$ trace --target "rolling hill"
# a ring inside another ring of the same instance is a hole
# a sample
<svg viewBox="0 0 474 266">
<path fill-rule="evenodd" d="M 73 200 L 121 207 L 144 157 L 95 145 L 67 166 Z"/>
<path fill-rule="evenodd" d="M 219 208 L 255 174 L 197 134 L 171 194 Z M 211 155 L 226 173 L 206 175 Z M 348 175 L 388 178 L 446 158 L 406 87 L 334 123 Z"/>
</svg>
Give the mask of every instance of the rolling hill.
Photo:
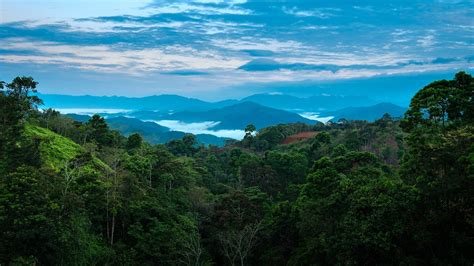
<svg viewBox="0 0 474 266">
<path fill-rule="evenodd" d="M 141 110 L 160 110 L 165 111 L 172 110 L 176 111 L 193 109 L 194 110 L 207 110 L 220 107 L 227 102 L 221 102 L 213 103 L 202 101 L 197 99 L 184 97 L 176 95 L 163 95 L 144 97 L 140 98 L 116 96 L 92 96 L 88 95 L 84 96 L 76 96 L 52 94 L 42 94 L 39 96 L 43 99 L 45 106 L 55 108 L 92 108 L 118 109 Z"/>
<path fill-rule="evenodd" d="M 147 122 L 134 118 L 123 117 L 119 116 L 105 119 L 111 129 L 116 130 L 126 136 L 130 135 L 134 133 L 139 133 L 147 141 L 153 144 L 163 144 L 176 139 L 180 139 L 187 133 L 179 131 L 173 131 L 168 128 L 153 122 Z M 210 145 L 223 146 L 228 138 L 219 137 L 209 134 L 196 134 L 196 139 L 199 144 Z M 85 122 L 89 120 L 90 116 L 72 114 L 68 114 L 67 117 L 80 122 Z"/>
<path fill-rule="evenodd" d="M 106 120 L 109 126 L 115 130 L 119 131 L 125 135 L 129 135 L 135 133 L 140 133 L 144 134 L 148 133 L 159 133 L 170 132 L 169 128 L 162 126 L 152 122 L 145 122 L 138 119 L 123 117 L 115 117 L 111 118 L 107 118 Z"/>
<path fill-rule="evenodd" d="M 25 136 L 38 140 L 40 144 L 39 149 L 41 161 L 43 166 L 58 172 L 65 166 L 67 162 L 72 160 L 77 156 L 85 152 L 84 148 L 71 140 L 45 128 L 28 124 L 25 126 Z M 111 171 L 109 167 L 94 155 L 90 164 L 81 166 L 80 168 L 101 172 Z"/>
<path fill-rule="evenodd" d="M 258 129 L 272 125 L 287 123 L 301 122 L 310 124 L 314 124 L 315 121 L 304 118 L 295 113 L 268 107 L 252 102 L 242 102 L 237 104 L 217 109 L 200 112 L 181 112 L 169 115 L 162 118 L 164 120 L 177 120 L 190 123 L 209 121 L 220 122 L 212 128 L 213 130 L 230 129 L 244 129 L 249 124 L 253 124 Z"/>
<path fill-rule="evenodd" d="M 334 116 L 333 121 L 337 121 L 342 118 L 349 120 L 362 120 L 373 121 L 378 119 L 382 117 L 386 113 L 390 114 L 394 118 L 402 117 L 407 109 L 390 103 L 381 103 L 366 107 L 352 107 L 346 108 L 331 112 L 324 113 L 324 116 Z"/>
<path fill-rule="evenodd" d="M 208 102 L 197 99 L 184 97 L 176 95 L 161 95 L 138 98 L 117 96 L 79 96 L 48 94 L 40 94 L 39 96 L 43 99 L 45 106 L 58 109 L 72 109 L 76 108 L 87 109 L 105 109 L 155 111 L 162 113 L 188 111 L 206 111 L 226 107 L 245 102 L 253 102 L 265 106 L 273 108 L 294 111 L 309 111 L 336 110 L 347 107 L 356 106 L 368 106 L 376 103 L 372 99 L 362 96 L 319 95 L 303 98 L 298 97 L 286 94 L 255 94 L 244 98 L 240 100 L 229 99 L 217 102 Z"/>
<path fill-rule="evenodd" d="M 241 102 L 251 101 L 265 106 L 279 109 L 299 111 L 313 111 L 332 110 L 336 110 L 352 106 L 368 106 L 376 103 L 375 101 L 367 97 L 361 96 L 349 96 L 327 95 L 317 95 L 306 98 L 301 98 L 285 94 L 256 94 L 242 99 Z"/>
<path fill-rule="evenodd" d="M 143 136 L 144 139 L 153 144 L 159 144 L 166 143 L 172 140 L 180 139 L 187 133 L 179 131 L 172 131 L 168 128 L 153 122 L 147 122 L 139 120 L 140 119 L 121 117 L 113 117 L 115 118 L 106 119 L 109 126 L 113 129 L 118 131 L 127 136 L 134 133 L 138 133 Z M 208 134 L 196 134 L 196 139 L 199 144 L 210 145 L 223 146 L 228 138 L 223 138 Z"/>
</svg>

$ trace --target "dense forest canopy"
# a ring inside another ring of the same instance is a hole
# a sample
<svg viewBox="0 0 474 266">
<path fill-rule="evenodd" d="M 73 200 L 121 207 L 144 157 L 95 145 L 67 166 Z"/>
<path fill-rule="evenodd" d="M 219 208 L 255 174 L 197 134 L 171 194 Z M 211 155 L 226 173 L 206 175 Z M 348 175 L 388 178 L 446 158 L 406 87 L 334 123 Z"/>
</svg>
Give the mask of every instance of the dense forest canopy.
<svg viewBox="0 0 474 266">
<path fill-rule="evenodd" d="M 149 145 L 139 134 L 123 135 L 110 129 L 103 117 L 95 115 L 84 123 L 73 120 L 52 109 L 38 111 L 41 100 L 35 95 L 37 84 L 31 77 L 17 77 L 10 83 L 0 82 L 0 265 L 20 264 L 61 265 L 329 265 L 339 264 L 358 265 L 398 264 L 472 265 L 474 261 L 474 78 L 465 72 L 458 72 L 452 80 L 436 81 L 419 90 L 402 120 L 395 120 L 386 115 L 374 122 L 340 120 L 336 123 L 309 125 L 300 123 L 274 125 L 255 132 L 255 126 L 249 125 L 243 140 L 229 143 L 224 148 L 199 146 L 193 134 L 161 145 Z"/>
</svg>

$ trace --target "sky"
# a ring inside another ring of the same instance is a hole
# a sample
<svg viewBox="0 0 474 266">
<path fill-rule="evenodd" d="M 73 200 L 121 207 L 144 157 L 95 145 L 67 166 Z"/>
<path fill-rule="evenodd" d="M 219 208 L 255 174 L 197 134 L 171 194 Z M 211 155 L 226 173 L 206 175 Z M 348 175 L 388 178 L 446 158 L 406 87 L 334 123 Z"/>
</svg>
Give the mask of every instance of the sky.
<svg viewBox="0 0 474 266">
<path fill-rule="evenodd" d="M 474 1 L 438 0 L 433 1 L 411 0 L 387 1 L 374 0 L 362 1 L 333 0 L 329 1 L 303 0 L 117 0 L 0 0 L 0 80 L 8 80 L 18 75 L 33 76 L 40 84 L 41 93 L 140 96 L 163 94 L 176 94 L 210 100 L 237 98 L 260 92 L 282 92 L 295 95 L 307 95 L 331 92 L 332 87 L 351 87 L 353 95 L 369 87 L 381 97 L 389 99 L 405 88 L 411 93 L 432 78 L 450 78 L 456 71 L 464 70 L 472 73 L 474 68 Z"/>
</svg>

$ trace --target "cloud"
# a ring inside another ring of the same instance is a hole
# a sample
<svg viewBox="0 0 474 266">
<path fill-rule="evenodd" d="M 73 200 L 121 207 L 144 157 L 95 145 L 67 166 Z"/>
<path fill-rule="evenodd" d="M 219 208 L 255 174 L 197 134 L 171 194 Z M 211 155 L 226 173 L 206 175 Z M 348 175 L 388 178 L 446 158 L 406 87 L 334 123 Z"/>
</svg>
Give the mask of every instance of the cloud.
<svg viewBox="0 0 474 266">
<path fill-rule="evenodd" d="M 162 74 L 167 75 L 187 76 L 195 76 L 206 75 L 210 75 L 208 74 L 210 73 L 206 72 L 191 70 L 174 70 L 176 71 L 162 72 Z"/>
<path fill-rule="evenodd" d="M 280 63 L 274 60 L 268 59 L 255 59 L 243 65 L 238 68 L 239 69 L 247 71 L 265 71 L 288 70 L 292 70 L 296 71 L 301 70 L 323 70 L 334 71 L 338 69 L 338 67 L 334 65 L 314 65 L 302 63 Z"/>
<path fill-rule="evenodd" d="M 160 121 L 152 120 L 146 120 L 146 122 L 153 122 L 171 129 L 173 131 L 179 131 L 187 133 L 198 134 L 208 134 L 213 135 L 219 137 L 231 138 L 240 140 L 244 137 L 245 133 L 243 130 L 213 130 L 211 129 L 221 122 L 211 121 L 207 121 L 195 123 L 186 123 L 181 121 L 175 120 L 158 120 Z"/>
<path fill-rule="evenodd" d="M 327 117 L 321 117 L 319 113 L 309 112 L 308 112 L 299 113 L 299 115 L 303 117 L 314 121 L 318 121 L 323 123 L 327 123 L 328 122 L 335 117 L 331 116 Z"/>
<path fill-rule="evenodd" d="M 419 45 L 420 46 L 424 48 L 428 48 L 434 46 L 432 45 L 436 44 L 435 37 L 434 35 L 428 35 L 420 38 L 416 41 Z"/>
<path fill-rule="evenodd" d="M 249 49 L 248 49 L 240 50 L 245 53 L 246 53 L 251 56 L 256 57 L 268 57 L 275 56 L 276 54 L 275 52 L 268 50 Z"/>
<path fill-rule="evenodd" d="M 460 61 L 460 59 L 458 58 L 444 58 L 438 57 L 440 58 L 436 58 L 431 61 L 431 63 L 436 64 L 444 64 Z"/>
<path fill-rule="evenodd" d="M 297 52 L 306 49 L 310 49 L 310 47 L 305 45 L 299 41 L 289 40 L 282 41 L 277 39 L 264 37 L 256 38 L 248 36 L 246 36 L 239 38 L 222 38 L 212 39 L 211 42 L 212 45 L 220 48 L 232 51 L 254 51 L 258 50 L 263 51 L 263 49 L 267 53 L 273 53 L 277 54 L 282 53 L 288 53 Z"/>
<path fill-rule="evenodd" d="M 283 7 L 282 11 L 287 14 L 299 17 L 314 17 L 322 19 L 328 19 L 337 16 L 337 12 L 341 11 L 341 9 L 337 8 L 327 8 L 305 9 L 300 9 L 296 7 L 289 8 L 287 7 Z"/>
<path fill-rule="evenodd" d="M 242 8 L 238 6 L 234 5 L 234 2 L 226 4 L 220 1 L 212 3 L 213 2 L 195 1 L 183 1 L 175 3 L 165 2 L 160 1 L 148 5 L 147 7 L 155 14 L 185 13 L 192 13 L 206 15 L 221 15 L 225 14 L 232 15 L 248 15 L 252 13 L 251 10 Z"/>
<path fill-rule="evenodd" d="M 335 72 L 339 70 L 344 70 L 353 69 L 351 70 L 362 69 L 379 70 L 395 68 L 401 66 L 406 67 L 412 65 L 416 65 L 443 64 L 447 64 L 462 61 L 460 58 L 436 58 L 430 61 L 404 60 L 396 62 L 390 62 L 390 64 L 370 64 L 370 61 L 365 64 L 310 64 L 298 62 L 296 63 L 283 63 L 270 59 L 256 59 L 248 62 L 237 69 L 248 71 L 276 71 L 280 70 L 303 71 L 328 71 Z"/>
<path fill-rule="evenodd" d="M 139 0 L 135 1 L 113 0 L 96 1 L 88 0 L 59 5 L 60 0 L 45 1 L 25 1 L 3 0 L 10 12 L 0 18 L 0 63 L 4 68 L 14 68 L 36 76 L 52 70 L 48 77 L 57 81 L 56 87 L 61 88 L 57 71 L 85 74 L 103 79 L 115 75 L 123 77 L 125 83 L 134 84 L 131 80 L 141 78 L 147 82 L 147 90 L 141 88 L 141 93 L 158 90 L 168 92 L 205 91 L 218 94 L 218 88 L 252 82 L 281 82 L 307 80 L 331 80 L 422 72 L 472 68 L 472 40 L 474 5 L 467 1 L 460 1 L 455 4 L 444 1 L 427 2 L 423 0 L 388 2 L 369 0 L 355 7 L 347 1 L 281 0 L 175 0 Z M 35 10 L 25 22 L 24 11 L 27 4 L 29 10 Z"/>
<path fill-rule="evenodd" d="M 56 64 L 101 72 L 125 73 L 130 74 L 140 74 L 141 72 L 160 71 L 187 71 L 192 68 L 195 71 L 215 68 L 217 65 L 222 69 L 233 69 L 246 62 L 235 58 L 230 58 L 208 51 L 199 51 L 191 47 L 175 45 L 159 48 L 149 48 L 138 50 L 115 46 L 100 45 L 88 46 L 70 45 L 54 42 L 33 42 L 27 39 L 21 38 L 2 39 L 3 46 L 3 50 L 8 51 L 30 51 L 30 54 L 4 54 L 0 55 L 0 62 L 13 63 Z"/>
</svg>

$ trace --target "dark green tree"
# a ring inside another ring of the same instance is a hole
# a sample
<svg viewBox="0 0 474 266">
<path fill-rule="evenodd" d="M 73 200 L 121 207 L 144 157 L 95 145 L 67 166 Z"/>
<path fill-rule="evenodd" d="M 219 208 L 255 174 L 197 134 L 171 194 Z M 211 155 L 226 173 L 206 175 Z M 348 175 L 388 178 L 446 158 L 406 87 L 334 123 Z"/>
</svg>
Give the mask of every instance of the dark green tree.
<svg viewBox="0 0 474 266">
<path fill-rule="evenodd" d="M 19 146 L 19 142 L 22 136 L 25 121 L 32 111 L 36 109 L 37 105 L 42 104 L 42 101 L 35 95 L 36 91 L 37 82 L 30 77 L 16 77 L 12 82 L 7 84 L 0 82 L 0 159 L 0 172 L 5 173 L 9 169 L 13 169 L 19 165 L 24 159 L 23 149 Z"/>
<path fill-rule="evenodd" d="M 136 133 L 134 133 L 127 138 L 127 142 L 126 147 L 128 150 L 133 150 L 138 148 L 141 147 L 143 140 L 143 139 L 140 134 Z"/>
<path fill-rule="evenodd" d="M 474 233 L 474 226 L 470 212 L 474 203 L 474 182 L 472 178 L 472 172 L 474 144 L 474 115 L 473 111 L 474 101 L 474 79 L 469 75 L 463 72 L 458 72 L 453 80 L 443 80 L 434 82 L 425 87 L 414 96 L 402 122 L 402 128 L 408 135 L 406 139 L 408 146 L 402 165 L 402 175 L 407 182 L 415 186 L 421 193 L 420 199 L 417 203 L 416 223 L 413 230 L 420 241 L 417 246 L 411 248 L 420 261 L 429 261 L 434 264 L 454 263 L 459 264 L 468 264 L 474 259 L 470 250 L 474 249 L 474 243 L 470 240 Z"/>
</svg>

